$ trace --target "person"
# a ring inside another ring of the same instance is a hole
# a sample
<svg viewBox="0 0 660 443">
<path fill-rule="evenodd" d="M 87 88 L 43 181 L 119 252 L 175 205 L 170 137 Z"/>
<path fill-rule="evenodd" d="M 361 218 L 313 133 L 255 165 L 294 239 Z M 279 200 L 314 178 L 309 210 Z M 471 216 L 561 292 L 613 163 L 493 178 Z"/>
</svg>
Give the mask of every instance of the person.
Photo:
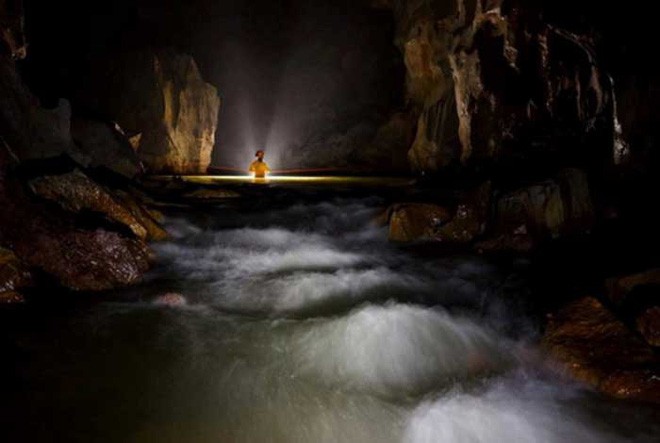
<svg viewBox="0 0 660 443">
<path fill-rule="evenodd" d="M 251 163 L 249 168 L 249 172 L 254 173 L 254 178 L 265 178 L 267 173 L 271 171 L 268 165 L 264 160 L 265 155 L 265 151 L 260 150 L 255 153 L 256 160 Z"/>
</svg>

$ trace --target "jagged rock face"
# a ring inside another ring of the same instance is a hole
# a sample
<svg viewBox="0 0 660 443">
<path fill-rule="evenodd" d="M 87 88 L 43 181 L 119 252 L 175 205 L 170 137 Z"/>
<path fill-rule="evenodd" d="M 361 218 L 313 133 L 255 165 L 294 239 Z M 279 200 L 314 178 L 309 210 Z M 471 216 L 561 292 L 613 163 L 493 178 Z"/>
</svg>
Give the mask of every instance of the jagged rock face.
<svg viewBox="0 0 660 443">
<path fill-rule="evenodd" d="M 23 0 L 0 0 L 0 52 L 3 52 L 15 59 L 24 59 L 27 53 L 27 48 L 24 30 Z"/>
<path fill-rule="evenodd" d="M 613 144 L 613 103 L 609 78 L 600 71 L 589 40 L 542 22 L 537 10 L 514 1 L 498 0 L 469 0 L 445 1 L 397 0 L 393 6 L 398 25 L 398 44 L 403 52 L 407 71 L 408 98 L 420 109 L 417 137 L 409 153 L 410 164 L 418 171 L 435 171 L 454 163 L 477 163 L 501 158 L 531 155 L 534 146 L 568 149 L 579 147 L 584 138 L 607 139 Z"/>
<path fill-rule="evenodd" d="M 130 138 L 148 171 L 152 173 L 205 173 L 211 161 L 220 102 L 217 91 L 214 87 L 204 82 L 192 57 L 167 51 L 126 54 L 98 62 L 88 82 L 77 95 L 77 101 L 83 107 L 103 114 L 109 119 L 117 122 Z"/>
</svg>

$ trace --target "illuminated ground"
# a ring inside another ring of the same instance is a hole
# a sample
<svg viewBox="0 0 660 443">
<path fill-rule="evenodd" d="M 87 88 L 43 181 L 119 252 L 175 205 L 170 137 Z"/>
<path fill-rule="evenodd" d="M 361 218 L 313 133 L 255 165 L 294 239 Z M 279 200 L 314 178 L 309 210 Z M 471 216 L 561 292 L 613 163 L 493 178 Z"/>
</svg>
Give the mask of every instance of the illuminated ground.
<svg viewBox="0 0 660 443">
<path fill-rule="evenodd" d="M 387 186 L 391 187 L 402 186 L 408 186 L 414 184 L 415 180 L 408 177 L 381 177 L 333 176 L 295 176 L 293 175 L 271 176 L 265 179 L 256 179 L 251 176 L 223 175 L 208 175 L 206 176 L 180 176 L 179 178 L 184 181 L 189 183 L 205 185 L 220 184 L 250 184 L 261 185 L 265 184 L 308 185 L 343 185 L 376 187 Z M 175 179 L 175 176 L 155 176 L 151 179 L 166 181 Z"/>
</svg>

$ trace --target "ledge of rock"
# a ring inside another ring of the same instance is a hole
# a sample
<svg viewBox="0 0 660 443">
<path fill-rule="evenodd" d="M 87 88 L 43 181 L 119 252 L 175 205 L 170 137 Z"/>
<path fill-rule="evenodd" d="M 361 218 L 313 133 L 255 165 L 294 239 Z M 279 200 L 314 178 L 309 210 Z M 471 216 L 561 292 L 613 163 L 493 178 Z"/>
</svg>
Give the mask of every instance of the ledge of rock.
<svg viewBox="0 0 660 443">
<path fill-rule="evenodd" d="M 68 211 L 75 213 L 87 212 L 101 215 L 108 220 L 127 227 L 134 235 L 143 240 L 161 240 L 167 238 L 167 234 L 142 206 L 127 193 L 114 192 L 98 184 L 77 169 L 72 172 L 60 175 L 52 175 L 35 178 L 30 182 L 30 186 L 34 193 L 41 197 L 51 201 Z"/>
</svg>

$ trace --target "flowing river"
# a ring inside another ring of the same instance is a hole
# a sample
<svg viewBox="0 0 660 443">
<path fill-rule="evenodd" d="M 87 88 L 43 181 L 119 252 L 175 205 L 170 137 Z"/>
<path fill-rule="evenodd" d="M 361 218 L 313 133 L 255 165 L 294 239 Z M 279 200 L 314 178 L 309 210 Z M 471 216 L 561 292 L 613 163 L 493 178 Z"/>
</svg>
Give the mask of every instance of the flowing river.
<svg viewBox="0 0 660 443">
<path fill-rule="evenodd" d="M 387 243 L 386 229 L 372 223 L 385 204 L 381 197 L 308 193 L 289 199 L 200 206 L 169 211 L 167 223 L 174 240 L 156 245 L 157 265 L 140 286 L 108 295 L 103 302 L 54 303 L 1 313 L 3 362 L 0 432 L 14 442 L 395 442 L 418 443 L 445 442 L 583 442 L 658 441 L 658 412 L 636 404 L 605 399 L 559 377 L 535 347 L 540 327 L 523 300 L 530 296 L 522 261 L 503 267 L 473 256 L 431 256 Z M 183 297 L 162 297 L 169 292 Z"/>
</svg>

